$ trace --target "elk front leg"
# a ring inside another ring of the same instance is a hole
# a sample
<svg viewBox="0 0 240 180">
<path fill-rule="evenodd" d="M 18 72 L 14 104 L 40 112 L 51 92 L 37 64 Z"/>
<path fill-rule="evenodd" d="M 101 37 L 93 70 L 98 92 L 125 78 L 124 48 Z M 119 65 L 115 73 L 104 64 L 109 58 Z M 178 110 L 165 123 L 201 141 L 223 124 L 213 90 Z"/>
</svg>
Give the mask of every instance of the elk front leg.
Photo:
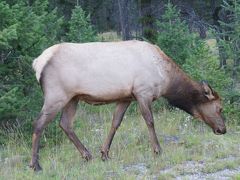
<svg viewBox="0 0 240 180">
<path fill-rule="evenodd" d="M 127 109 L 131 102 L 118 102 L 117 105 L 116 109 L 114 113 L 111 127 L 110 131 L 106 140 L 101 149 L 102 157 L 101 157 L 103 161 L 107 160 L 109 157 L 108 152 L 109 152 L 112 141 L 115 134 L 122 121 L 124 115 Z"/>
<path fill-rule="evenodd" d="M 159 143 L 155 130 L 154 125 L 154 121 L 151 109 L 151 106 L 152 100 L 148 99 L 145 97 L 138 97 L 137 99 L 140 109 L 142 115 L 145 121 L 149 131 L 150 139 L 152 145 L 153 151 L 156 154 L 160 154 L 161 152 L 161 148 L 159 144 Z"/>
</svg>

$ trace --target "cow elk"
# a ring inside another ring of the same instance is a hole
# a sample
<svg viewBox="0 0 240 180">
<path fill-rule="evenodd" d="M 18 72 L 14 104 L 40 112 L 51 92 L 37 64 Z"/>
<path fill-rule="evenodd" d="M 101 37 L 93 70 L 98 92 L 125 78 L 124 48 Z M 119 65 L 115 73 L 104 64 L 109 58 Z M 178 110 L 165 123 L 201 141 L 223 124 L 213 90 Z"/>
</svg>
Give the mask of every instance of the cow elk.
<svg viewBox="0 0 240 180">
<path fill-rule="evenodd" d="M 150 139 L 154 153 L 159 154 L 161 149 L 156 135 L 151 107 L 152 102 L 160 97 L 164 97 L 173 105 L 202 120 L 211 127 L 215 134 L 223 134 L 227 132 L 222 114 L 222 108 L 219 95 L 205 82 L 198 82 L 194 81 L 187 75 L 167 56 L 156 46 L 146 42 L 132 40 L 134 41 L 112 42 L 99 42 L 78 44 L 72 43 L 63 43 L 55 45 L 47 49 L 37 58 L 33 61 L 33 67 L 44 94 L 44 103 L 39 117 L 34 124 L 34 130 L 32 140 L 32 158 L 30 163 L 30 167 L 37 171 L 41 169 L 39 162 L 39 140 L 44 128 L 51 122 L 59 111 L 62 111 L 60 126 L 82 155 L 86 160 L 90 160 L 92 157 L 90 153 L 78 138 L 73 130 L 73 123 L 78 101 L 84 101 L 90 104 L 97 105 L 116 102 L 116 109 L 113 116 L 112 125 L 107 138 L 101 149 L 102 159 L 105 160 L 109 158 L 108 153 L 115 133 L 119 126 L 128 107 L 132 101 L 137 101 L 142 115 L 148 128 Z"/>
</svg>

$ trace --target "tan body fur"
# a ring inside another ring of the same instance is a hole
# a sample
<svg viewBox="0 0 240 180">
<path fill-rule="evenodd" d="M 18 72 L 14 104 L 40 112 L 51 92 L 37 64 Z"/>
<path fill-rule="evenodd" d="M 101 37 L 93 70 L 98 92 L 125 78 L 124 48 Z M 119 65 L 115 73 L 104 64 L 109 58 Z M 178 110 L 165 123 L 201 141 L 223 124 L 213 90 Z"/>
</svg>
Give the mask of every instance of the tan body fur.
<svg viewBox="0 0 240 180">
<path fill-rule="evenodd" d="M 166 85 L 170 80 L 170 73 L 171 63 L 164 61 L 158 52 L 157 48 L 149 43 L 136 41 L 126 41 L 128 42 L 106 43 L 93 43 L 77 44 L 67 43 L 59 44 L 57 48 L 53 49 L 54 51 L 53 55 L 48 62 L 46 67 L 44 67 L 44 75 L 43 83 L 47 83 L 44 88 L 45 97 L 48 93 L 52 93 L 58 96 L 57 92 L 52 92 L 52 89 L 48 90 L 46 87 L 54 86 L 57 91 L 65 90 L 66 98 L 70 98 L 77 94 L 81 99 L 93 104 L 98 103 L 105 103 L 115 101 L 126 98 L 133 98 L 134 91 L 146 91 L 151 94 L 154 98 L 157 98 L 164 94 L 166 90 Z M 57 90 L 58 87 L 62 89 Z"/>
</svg>

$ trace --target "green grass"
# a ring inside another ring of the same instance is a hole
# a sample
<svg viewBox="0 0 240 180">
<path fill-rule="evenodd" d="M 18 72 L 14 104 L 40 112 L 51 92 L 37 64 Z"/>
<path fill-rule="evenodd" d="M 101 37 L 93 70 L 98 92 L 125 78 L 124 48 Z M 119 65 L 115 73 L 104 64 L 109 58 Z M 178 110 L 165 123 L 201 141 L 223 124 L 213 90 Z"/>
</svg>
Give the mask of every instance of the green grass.
<svg viewBox="0 0 240 180">
<path fill-rule="evenodd" d="M 107 42 L 110 41 L 108 42 L 115 41 L 122 41 L 122 40 L 121 36 L 117 34 L 117 33 L 113 31 L 108 31 L 110 32 L 106 32 L 98 34 L 98 39 L 101 41 Z"/>
<path fill-rule="evenodd" d="M 61 143 L 57 145 L 53 145 L 46 136 L 43 136 L 42 141 L 43 146 L 40 150 L 40 162 L 43 168 L 43 172 L 35 173 L 27 167 L 30 160 L 31 148 L 28 142 L 31 137 L 30 133 L 28 139 L 24 139 L 20 132 L 16 132 L 20 135 L 9 135 L 8 143 L 1 147 L 0 152 L 0 179 L 102 179 L 134 179 L 138 178 L 143 179 L 155 178 L 160 179 L 171 179 L 180 175 L 189 174 L 194 173 L 194 168 L 190 168 L 189 162 L 193 162 L 198 170 L 203 173 L 211 173 L 220 171 L 224 169 L 234 169 L 240 167 L 240 155 L 239 134 L 234 126 L 228 126 L 229 132 L 223 136 L 217 136 L 212 133 L 211 129 L 204 124 L 191 119 L 187 114 L 177 110 L 172 111 L 164 110 L 154 114 L 155 120 L 155 127 L 163 150 L 163 154 L 159 156 L 154 156 L 151 149 L 146 125 L 139 113 L 133 114 L 127 113 L 113 141 L 110 153 L 111 160 L 102 163 L 100 156 L 100 148 L 106 137 L 110 128 L 113 106 L 102 106 L 97 108 L 79 110 L 75 124 L 75 129 L 77 134 L 80 139 L 92 153 L 94 159 L 88 163 L 83 160 L 77 150 L 69 140 L 65 136 L 57 134 L 63 139 Z M 239 179 L 239 173 L 232 178 Z"/>
<path fill-rule="evenodd" d="M 233 179 L 236 180 L 240 180 L 240 173 L 236 175 L 235 175 Z"/>
</svg>

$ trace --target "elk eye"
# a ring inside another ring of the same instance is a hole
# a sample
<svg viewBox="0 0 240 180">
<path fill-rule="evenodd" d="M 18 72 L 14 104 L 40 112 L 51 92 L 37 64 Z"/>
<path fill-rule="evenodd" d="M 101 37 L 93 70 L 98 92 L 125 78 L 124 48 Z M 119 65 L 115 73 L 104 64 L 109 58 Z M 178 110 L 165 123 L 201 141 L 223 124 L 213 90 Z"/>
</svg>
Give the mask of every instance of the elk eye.
<svg viewBox="0 0 240 180">
<path fill-rule="evenodd" d="M 204 94 L 205 95 L 209 95 L 209 92 L 205 91 Z"/>
</svg>

